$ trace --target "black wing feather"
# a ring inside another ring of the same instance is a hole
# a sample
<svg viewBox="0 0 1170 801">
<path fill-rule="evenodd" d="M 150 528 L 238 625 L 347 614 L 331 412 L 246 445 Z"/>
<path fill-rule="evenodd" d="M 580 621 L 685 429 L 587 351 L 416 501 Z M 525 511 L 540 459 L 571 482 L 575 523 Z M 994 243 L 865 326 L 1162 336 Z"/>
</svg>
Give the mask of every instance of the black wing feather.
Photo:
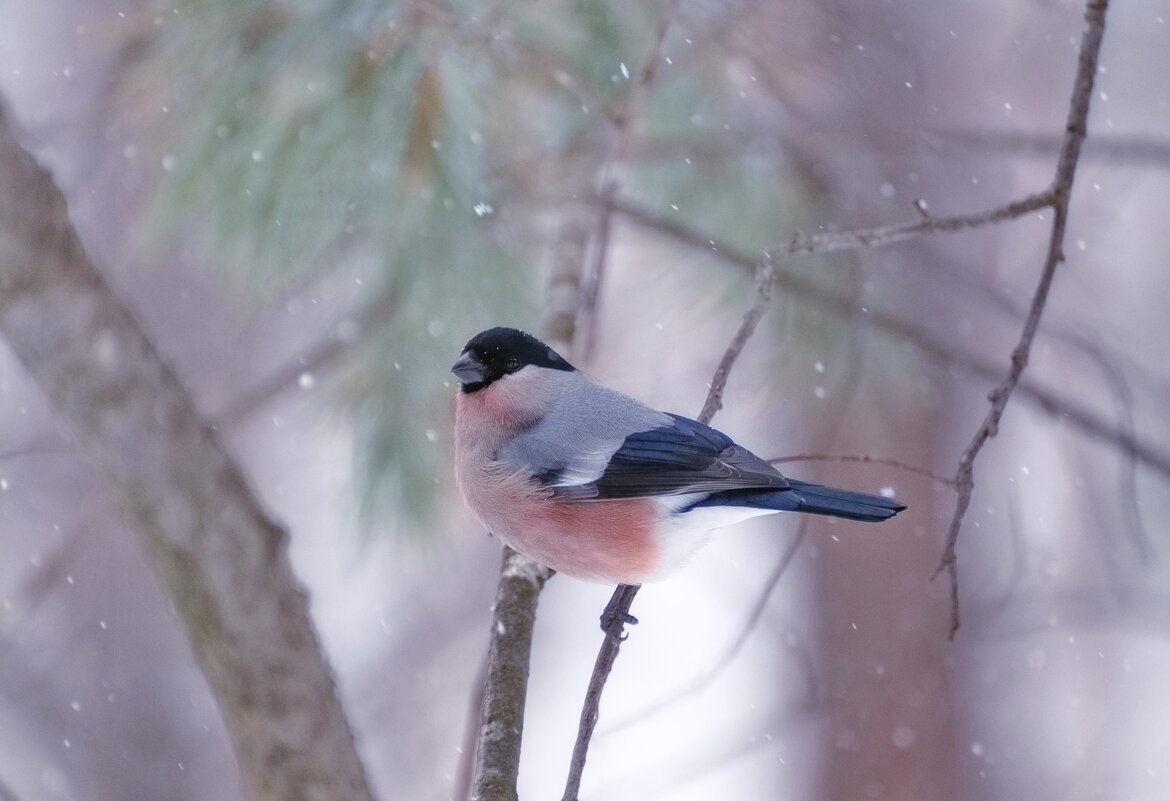
<svg viewBox="0 0 1170 801">
<path fill-rule="evenodd" d="M 769 464 L 735 443 L 723 433 L 691 419 L 670 414 L 671 424 L 630 435 L 612 456 L 600 477 L 590 484 L 556 488 L 553 492 L 564 496 L 599 500 L 709 492 L 738 488 L 783 488 L 789 486 L 783 476 Z"/>
</svg>

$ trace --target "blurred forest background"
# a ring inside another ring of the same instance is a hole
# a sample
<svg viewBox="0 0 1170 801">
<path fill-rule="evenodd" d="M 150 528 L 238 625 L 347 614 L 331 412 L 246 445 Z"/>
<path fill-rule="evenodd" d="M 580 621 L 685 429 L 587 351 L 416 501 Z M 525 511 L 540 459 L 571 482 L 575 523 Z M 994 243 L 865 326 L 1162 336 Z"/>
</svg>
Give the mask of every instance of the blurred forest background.
<svg viewBox="0 0 1170 801">
<path fill-rule="evenodd" d="M 0 5 L 0 89 L 30 148 L 53 172 L 87 248 L 238 458 L 265 504 L 292 531 L 291 551 L 376 791 L 383 798 L 454 798 L 466 749 L 465 728 L 489 623 L 499 549 L 460 505 L 451 472 L 451 363 L 472 333 L 495 323 L 539 329 L 556 265 L 604 265 L 594 312 L 578 337 L 576 362 L 604 381 L 664 410 L 697 415 L 713 370 L 754 291 L 750 263 L 797 232 L 847 230 L 919 218 L 982 211 L 1048 187 L 1063 129 L 1083 19 L 1081 2 L 998 0 L 980 3 L 725 0 L 493 2 L 9 0 Z M 949 643 L 946 579 L 931 580 L 956 495 L 946 484 L 889 465 L 816 461 L 784 465 L 785 473 L 873 492 L 891 487 L 910 510 L 881 528 L 811 519 L 789 565 L 801 521 L 784 515 L 723 532 L 684 572 L 638 596 L 635 628 L 608 688 L 582 799 L 1164 799 L 1170 767 L 1170 449 L 1166 255 L 1170 250 L 1170 9 L 1154 0 L 1112 7 L 1062 264 L 1024 383 L 976 467 L 976 491 L 959 548 L 964 626 Z M 7 350 L 0 356 L 0 799 L 242 799 L 229 737 L 182 628 L 119 496 Z M 717 426 L 762 455 L 827 454 L 881 456 L 949 477 L 1005 370 L 1042 263 L 1050 224 L 1046 212 L 963 233 L 785 262 L 771 309 L 732 376 Z M 535 637 L 520 797 L 559 797 L 608 589 L 556 577 L 542 596 Z M 669 23 L 649 81 L 640 70 L 663 19 Z M 759 603 L 764 611 L 740 650 L 723 660 Z"/>
</svg>

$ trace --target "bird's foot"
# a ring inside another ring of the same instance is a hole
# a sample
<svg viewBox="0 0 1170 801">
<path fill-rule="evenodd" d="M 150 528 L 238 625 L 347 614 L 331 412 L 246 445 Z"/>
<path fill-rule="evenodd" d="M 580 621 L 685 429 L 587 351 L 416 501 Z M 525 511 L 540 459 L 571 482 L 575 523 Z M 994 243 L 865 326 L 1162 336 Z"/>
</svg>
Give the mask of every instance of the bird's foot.
<svg viewBox="0 0 1170 801">
<path fill-rule="evenodd" d="M 607 610 L 600 615 L 600 627 L 603 632 L 608 632 L 610 628 L 614 625 L 618 616 L 614 612 L 610 612 L 607 606 Z M 639 623 L 638 618 L 628 613 L 625 613 L 620 616 L 622 625 L 635 625 Z"/>
<path fill-rule="evenodd" d="M 627 635 L 622 631 L 626 625 L 635 625 L 639 622 L 636 617 L 619 609 L 625 602 L 625 585 L 619 585 L 600 616 L 600 627 L 602 631 L 608 634 L 616 625 L 623 641 Z"/>
</svg>

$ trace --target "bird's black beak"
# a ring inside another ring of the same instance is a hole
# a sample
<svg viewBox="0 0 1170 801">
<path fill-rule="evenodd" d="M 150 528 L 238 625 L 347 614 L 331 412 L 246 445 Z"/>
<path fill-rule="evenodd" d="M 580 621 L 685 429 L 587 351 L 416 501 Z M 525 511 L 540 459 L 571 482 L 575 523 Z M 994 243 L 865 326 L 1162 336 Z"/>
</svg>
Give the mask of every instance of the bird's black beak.
<svg viewBox="0 0 1170 801">
<path fill-rule="evenodd" d="M 462 384 L 475 384 L 484 382 L 487 376 L 487 368 L 469 351 L 465 351 L 452 366 L 451 371 Z"/>
</svg>

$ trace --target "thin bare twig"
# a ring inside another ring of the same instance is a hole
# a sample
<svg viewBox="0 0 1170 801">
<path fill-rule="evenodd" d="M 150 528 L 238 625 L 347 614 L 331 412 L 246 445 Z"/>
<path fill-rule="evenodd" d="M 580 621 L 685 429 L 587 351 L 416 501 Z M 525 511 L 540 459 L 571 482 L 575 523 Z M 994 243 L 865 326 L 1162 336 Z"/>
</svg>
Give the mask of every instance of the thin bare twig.
<svg viewBox="0 0 1170 801">
<path fill-rule="evenodd" d="M 1125 355 L 1110 351 L 1098 336 L 1081 325 L 1069 325 L 1046 318 L 1042 329 L 1045 336 L 1068 346 L 1096 366 L 1102 378 L 1102 386 L 1115 400 L 1117 430 L 1124 436 L 1131 439 L 1135 437 L 1134 396 L 1130 380 L 1122 364 Z M 1132 453 L 1119 452 L 1118 482 L 1120 503 L 1128 523 L 1125 527 L 1140 562 L 1146 563 L 1155 551 L 1141 514 L 1136 480 L 1138 461 Z M 1028 310 L 1017 303 L 1013 296 L 993 283 L 976 282 L 968 271 L 953 268 L 945 261 L 937 264 L 935 270 L 951 277 L 963 290 L 978 293 L 995 309 L 1015 320 L 1025 320 Z M 1140 375 L 1145 369 L 1145 365 L 1131 363 L 1128 367 Z M 1081 158 L 1082 162 L 1088 157 L 1090 141 L 1086 140 Z M 1059 145 L 1058 140 L 1051 150 L 1056 151 Z M 1026 386 L 1022 384 L 1020 389 L 1026 392 Z M 1151 387 L 1152 392 L 1161 390 Z"/>
<path fill-rule="evenodd" d="M 590 265 L 583 275 L 581 285 L 581 301 L 577 319 L 577 354 L 587 360 L 592 353 L 595 340 L 595 326 L 596 311 L 609 252 L 612 232 L 613 201 L 622 186 L 615 172 L 625 159 L 630 148 L 632 120 L 638 105 L 648 92 L 658 73 L 658 67 L 666 35 L 676 15 L 680 0 L 668 0 L 652 37 L 640 69 L 623 101 L 611 116 L 611 134 L 607 151 L 598 172 L 600 179 L 598 216 Z"/>
<path fill-rule="evenodd" d="M 798 231 L 785 243 L 768 250 L 775 256 L 798 256 L 882 247 L 937 233 L 950 233 L 982 227 L 1019 218 L 1052 205 L 1054 198 L 1052 189 L 989 209 L 964 215 L 920 217 L 906 222 L 849 231 L 827 232 L 809 235 Z M 756 260 L 734 246 L 697 233 L 681 222 L 664 218 L 626 198 L 614 197 L 611 202 L 614 212 L 645 227 L 656 230 L 684 243 L 698 246 L 707 251 L 723 254 L 743 268 L 754 265 Z M 593 204 L 601 201 L 593 198 Z"/>
<path fill-rule="evenodd" d="M 1077 69 L 1064 137 L 1052 186 L 1047 193 L 1052 199 L 1053 219 L 1047 254 L 1022 332 L 1011 356 L 1011 366 L 1007 375 L 989 395 L 991 406 L 983 422 L 960 457 L 955 479 L 958 490 L 958 500 L 935 576 L 944 571 L 949 575 L 951 616 L 949 636 L 953 639 L 961 624 L 956 549 L 961 526 L 971 501 L 974 485 L 973 473 L 975 461 L 987 441 L 997 433 L 1001 418 L 1027 364 L 1032 344 L 1042 316 L 1057 266 L 1064 260 L 1063 243 L 1072 188 L 1081 147 L 1087 133 L 1087 119 L 1103 34 L 1108 0 L 1089 0 L 1085 10 L 1086 28 L 1082 36 Z"/>
<path fill-rule="evenodd" d="M 597 658 L 583 707 L 564 795 L 562 801 L 576 801 L 589 747 L 599 714 L 600 698 L 623 639 L 624 626 L 633 600 L 639 590 L 638 586 L 619 585 L 607 609 L 606 633 Z M 708 424 L 722 405 L 722 397 L 730 372 L 769 305 L 775 269 L 773 255 L 765 253 L 757 266 L 756 295 L 723 355 L 713 376 L 706 400 L 698 420 Z"/>
<path fill-rule="evenodd" d="M 585 697 L 562 801 L 577 801 L 581 781 L 589 747 L 598 718 L 601 696 L 624 639 L 624 627 L 628 619 L 629 609 L 641 585 L 619 585 L 607 609 L 613 612 L 607 623 L 604 639 L 598 653 Z"/>
<path fill-rule="evenodd" d="M 909 222 L 853 231 L 820 233 L 813 235 L 797 233 L 788 244 L 771 250 L 776 255 L 801 255 L 878 247 L 914 239 L 928 234 L 956 232 L 985 226 L 1021 217 L 1032 212 L 1053 205 L 1054 190 L 1050 189 L 989 210 L 968 215 L 920 218 Z"/>
<path fill-rule="evenodd" d="M 787 243 L 773 248 L 773 252 L 791 256 L 838 252 L 886 246 L 932 234 L 963 231 L 1019 218 L 1050 205 L 1052 197 L 1047 193 L 1041 193 L 1002 205 L 969 214 L 946 216 L 921 216 L 913 220 L 871 228 L 822 233 L 812 236 L 795 231 Z M 667 236 L 682 244 L 712 253 L 743 269 L 755 269 L 756 256 L 718 238 L 696 230 L 676 219 L 665 218 L 627 198 L 616 198 L 613 202 L 615 212 L 637 225 Z M 776 279 L 788 290 L 820 302 L 819 296 L 798 278 L 789 278 L 781 272 Z M 1017 312 L 1005 295 L 992 292 L 992 298 L 1007 313 Z M 969 287 L 989 291 L 984 287 L 968 282 Z M 955 277 L 962 280 L 963 274 L 955 272 Z"/>
<path fill-rule="evenodd" d="M 731 342 L 722 357 L 716 369 L 703 407 L 698 419 L 707 424 L 722 407 L 722 398 L 731 370 L 770 304 L 775 273 L 774 256 L 770 252 L 765 254 L 756 269 L 756 293 L 754 301 L 745 314 Z"/>
</svg>

